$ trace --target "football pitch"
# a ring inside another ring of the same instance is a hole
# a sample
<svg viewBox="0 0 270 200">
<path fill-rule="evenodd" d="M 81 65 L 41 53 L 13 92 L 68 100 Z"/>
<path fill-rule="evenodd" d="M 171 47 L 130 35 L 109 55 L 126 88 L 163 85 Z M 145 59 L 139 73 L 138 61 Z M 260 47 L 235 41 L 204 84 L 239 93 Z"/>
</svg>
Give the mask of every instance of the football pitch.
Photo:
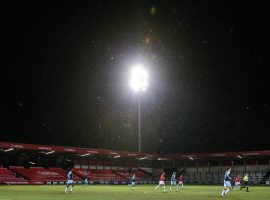
<svg viewBox="0 0 270 200">
<path fill-rule="evenodd" d="M 0 200 L 70 200 L 134 200 L 180 200 L 208 200 L 221 199 L 220 194 L 222 189 L 222 185 L 218 186 L 191 186 L 187 185 L 178 192 L 174 191 L 169 193 L 169 187 L 167 186 L 167 191 L 165 194 L 161 187 L 156 191 L 154 189 L 155 185 L 137 185 L 135 190 L 133 192 L 130 187 L 126 185 L 91 185 L 87 187 L 80 185 L 75 185 L 73 193 L 64 193 L 65 186 L 51 186 L 44 185 L 40 186 L 0 186 Z M 253 200 L 257 199 L 262 200 L 270 200 L 270 187 L 266 186 L 250 186 L 250 192 L 245 192 L 245 190 L 232 191 L 223 199 L 238 200 Z"/>
</svg>

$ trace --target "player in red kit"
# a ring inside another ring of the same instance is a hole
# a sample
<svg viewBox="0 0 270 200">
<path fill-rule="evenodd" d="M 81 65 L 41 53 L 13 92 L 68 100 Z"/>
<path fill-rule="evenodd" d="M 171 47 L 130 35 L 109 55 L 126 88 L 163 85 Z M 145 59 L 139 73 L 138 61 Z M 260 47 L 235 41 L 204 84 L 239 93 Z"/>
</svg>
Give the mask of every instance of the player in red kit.
<svg viewBox="0 0 270 200">
<path fill-rule="evenodd" d="M 161 177 L 160 175 L 159 186 L 158 184 L 155 188 L 156 191 L 157 189 L 158 188 L 162 185 L 164 190 L 164 192 L 166 192 L 165 183 L 165 172 L 162 172 Z"/>
<path fill-rule="evenodd" d="M 235 185 L 234 190 L 238 190 L 240 187 L 241 183 L 241 179 L 240 175 L 238 175 L 235 180 Z"/>
<path fill-rule="evenodd" d="M 184 180 L 183 175 L 180 175 L 179 180 L 179 182 L 177 186 L 177 192 L 178 190 L 180 183 L 182 188 L 183 186 L 183 184 Z"/>
</svg>

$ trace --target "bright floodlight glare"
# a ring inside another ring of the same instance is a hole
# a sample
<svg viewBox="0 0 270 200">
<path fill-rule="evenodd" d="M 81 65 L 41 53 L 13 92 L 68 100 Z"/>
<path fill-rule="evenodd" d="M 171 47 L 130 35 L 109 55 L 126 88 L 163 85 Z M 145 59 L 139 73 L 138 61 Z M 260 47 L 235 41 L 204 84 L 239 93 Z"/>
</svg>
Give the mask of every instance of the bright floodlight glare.
<svg viewBox="0 0 270 200">
<path fill-rule="evenodd" d="M 148 75 L 146 70 L 142 67 L 138 65 L 132 69 L 131 74 L 130 85 L 131 87 L 135 92 L 146 91 L 146 90 L 148 86 Z"/>
</svg>

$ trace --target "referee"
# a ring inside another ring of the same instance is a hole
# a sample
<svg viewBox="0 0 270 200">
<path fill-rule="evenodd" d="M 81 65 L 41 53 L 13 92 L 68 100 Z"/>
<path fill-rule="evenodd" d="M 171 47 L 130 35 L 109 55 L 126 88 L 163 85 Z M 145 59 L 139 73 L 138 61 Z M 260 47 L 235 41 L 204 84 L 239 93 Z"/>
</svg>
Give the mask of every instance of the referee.
<svg viewBox="0 0 270 200">
<path fill-rule="evenodd" d="M 240 189 L 242 190 L 242 188 L 246 188 L 246 192 L 249 192 L 248 187 L 248 183 L 249 179 L 248 174 L 246 174 L 243 179 L 244 184 L 242 185 Z"/>
</svg>

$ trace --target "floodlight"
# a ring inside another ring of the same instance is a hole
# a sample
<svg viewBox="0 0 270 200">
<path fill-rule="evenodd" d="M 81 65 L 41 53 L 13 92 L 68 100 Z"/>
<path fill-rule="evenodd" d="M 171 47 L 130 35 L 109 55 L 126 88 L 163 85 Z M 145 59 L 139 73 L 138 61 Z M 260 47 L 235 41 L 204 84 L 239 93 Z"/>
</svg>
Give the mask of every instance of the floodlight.
<svg viewBox="0 0 270 200">
<path fill-rule="evenodd" d="M 3 151 L 7 152 L 15 150 L 12 148 L 10 148 Z"/>
<path fill-rule="evenodd" d="M 130 86 L 135 92 L 146 91 L 148 87 L 148 74 L 146 70 L 140 65 L 136 65 L 132 70 L 131 73 L 130 82 Z"/>
<path fill-rule="evenodd" d="M 51 151 L 44 154 L 46 154 L 46 155 L 54 153 L 56 151 Z"/>
<path fill-rule="evenodd" d="M 138 151 L 141 152 L 141 125 L 140 114 L 141 94 L 139 93 L 144 92 L 147 90 L 149 84 L 148 81 L 148 75 L 147 71 L 142 65 L 138 64 L 132 68 L 130 76 L 130 86 L 134 92 L 138 93 L 138 133 Z"/>
</svg>

